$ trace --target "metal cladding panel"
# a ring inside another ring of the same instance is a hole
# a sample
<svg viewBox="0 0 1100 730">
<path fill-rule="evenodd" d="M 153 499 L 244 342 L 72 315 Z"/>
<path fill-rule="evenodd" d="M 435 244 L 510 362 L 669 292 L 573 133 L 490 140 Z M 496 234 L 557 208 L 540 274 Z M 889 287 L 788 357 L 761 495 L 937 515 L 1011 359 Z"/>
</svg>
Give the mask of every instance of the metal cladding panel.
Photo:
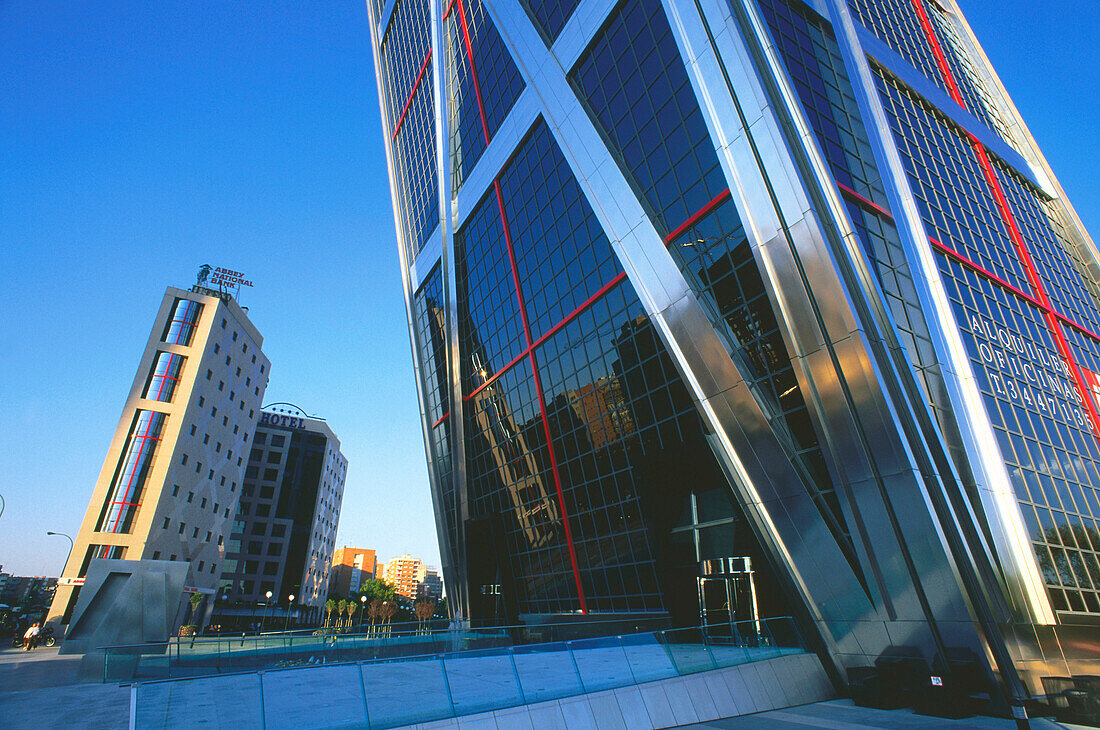
<svg viewBox="0 0 1100 730">
<path fill-rule="evenodd" d="M 777 594 L 816 630 L 837 674 L 907 647 L 934 665 L 960 653 L 978 657 L 1005 682 L 1011 702 L 1025 691 L 1012 675 L 1059 665 L 1051 639 L 1077 614 L 1100 613 L 1100 585 L 1086 585 L 1087 568 L 1061 570 L 1060 560 L 1095 560 L 1100 546 L 1075 537 L 1074 551 L 1034 554 L 1024 508 L 998 453 L 1005 448 L 984 372 L 963 331 L 960 296 L 949 298 L 947 260 L 995 283 L 996 275 L 950 249 L 963 213 L 938 209 L 916 181 L 932 174 L 942 188 L 969 186 L 956 170 L 917 171 L 898 113 L 884 109 L 890 87 L 959 139 L 960 167 L 992 190 L 970 252 L 998 245 L 1001 257 L 1039 246 L 1045 258 L 1029 280 L 1010 259 L 1014 301 L 1035 304 L 1054 329 L 1071 328 L 1058 345 L 1080 384 L 1100 367 L 1099 339 L 1067 317 L 1091 319 L 1096 309 L 1095 250 L 1066 203 L 1046 197 L 1060 191 L 962 21 L 921 0 L 872 4 L 857 0 L 588 0 L 538 3 L 528 12 L 511 0 L 432 2 L 433 63 L 441 227 L 406 283 L 407 305 L 441 259 L 446 307 L 452 479 L 458 506 L 448 508 L 444 570 L 463 615 L 476 617 L 493 601 L 503 611 L 671 610 L 670 583 L 605 571 L 594 555 L 660 566 L 664 526 L 643 513 L 638 542 L 591 517 L 625 494 L 643 495 L 680 439 L 706 438 L 735 513 L 772 572 Z M 526 265 L 517 240 L 572 247 L 578 228 L 611 251 L 621 273 L 566 314 L 547 315 L 547 293 L 576 286 L 582 259 L 547 249 Z M 648 327 L 663 375 L 629 378 L 626 351 Z M 674 407 L 665 422 L 644 383 L 672 383 L 694 401 L 691 426 Z M 449 418 L 431 412 L 422 343 L 413 332 L 430 459 L 438 459 L 431 431 Z M 492 312 L 472 311 L 473 272 L 486 270 L 501 304 Z M 1065 315 L 1040 290 L 1061 278 L 1077 282 Z M 551 150 L 508 185 L 533 138 L 547 134 Z M 508 506 L 486 497 L 485 474 L 506 474 Z M 495 332 L 511 331 L 511 350 L 489 357 Z M 448 108 L 447 83 L 461 89 L 461 110 Z M 381 13 L 382 29 L 402 10 L 400 0 Z M 640 409 L 653 416 L 652 436 L 642 436 Z M 397 201 L 416 198 L 397 189 L 409 181 L 390 176 Z M 613 421 L 621 441 L 601 452 Z M 640 428 L 635 436 L 623 431 L 622 413 Z M 491 598 L 526 580 L 516 597 Z M 444 487 L 432 471 L 438 511 Z M 551 193 L 574 185 L 577 200 Z M 554 575 L 539 583 L 531 565 Z M 531 548 L 520 556 L 517 535 Z"/>
</svg>

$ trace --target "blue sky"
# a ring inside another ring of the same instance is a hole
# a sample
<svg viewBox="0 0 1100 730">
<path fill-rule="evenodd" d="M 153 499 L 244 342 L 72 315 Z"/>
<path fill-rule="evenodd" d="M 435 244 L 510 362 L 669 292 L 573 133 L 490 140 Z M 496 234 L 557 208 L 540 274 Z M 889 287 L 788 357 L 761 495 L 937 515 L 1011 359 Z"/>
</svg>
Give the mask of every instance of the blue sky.
<svg viewBox="0 0 1100 730">
<path fill-rule="evenodd" d="M 288 400 L 330 420 L 350 462 L 338 543 L 376 548 L 384 558 L 408 551 L 438 565 L 379 121 L 364 2 L 263 3 L 0 2 L 0 233 L 7 292 L 0 307 L 0 407 L 4 437 L 0 455 L 0 493 L 8 503 L 0 522 L 0 565 L 21 574 L 57 574 L 69 545 L 45 530 L 76 533 L 165 285 L 189 286 L 200 263 L 242 270 L 257 285 L 241 294 L 273 364 L 266 401 Z M 1089 230 L 1100 231 L 1100 185 L 1093 171 L 1097 154 L 1082 139 L 1100 139 L 1095 58 L 1100 11 L 1093 3 L 1074 3 L 1058 15 L 1023 0 L 962 0 L 964 10 Z"/>
</svg>

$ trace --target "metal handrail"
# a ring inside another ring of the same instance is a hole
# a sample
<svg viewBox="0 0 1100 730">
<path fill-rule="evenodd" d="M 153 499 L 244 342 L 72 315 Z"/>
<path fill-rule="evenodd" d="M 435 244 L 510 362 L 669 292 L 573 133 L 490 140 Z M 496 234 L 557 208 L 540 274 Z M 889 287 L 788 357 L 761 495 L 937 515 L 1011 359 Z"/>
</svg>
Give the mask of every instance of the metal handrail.
<svg viewBox="0 0 1100 730">
<path fill-rule="evenodd" d="M 499 626 L 472 626 L 436 629 L 413 628 L 394 630 L 398 626 L 416 626 L 418 622 L 401 622 L 394 624 L 376 624 L 376 630 L 347 633 L 335 629 L 336 633 L 322 634 L 317 632 L 331 631 L 336 627 L 320 627 L 246 635 L 234 635 L 230 633 L 213 635 L 171 636 L 166 641 L 100 646 L 99 650 L 148 647 L 152 648 L 175 644 L 207 644 L 221 642 L 257 642 L 274 638 L 292 637 L 338 637 L 346 639 L 415 636 L 427 636 L 455 632 L 478 633 L 521 631 L 530 631 L 555 627 L 578 627 L 633 623 L 637 624 L 649 622 L 668 624 L 667 616 L 662 615 L 651 617 L 643 617 L 550 622 L 535 624 L 515 624 Z"/>
</svg>

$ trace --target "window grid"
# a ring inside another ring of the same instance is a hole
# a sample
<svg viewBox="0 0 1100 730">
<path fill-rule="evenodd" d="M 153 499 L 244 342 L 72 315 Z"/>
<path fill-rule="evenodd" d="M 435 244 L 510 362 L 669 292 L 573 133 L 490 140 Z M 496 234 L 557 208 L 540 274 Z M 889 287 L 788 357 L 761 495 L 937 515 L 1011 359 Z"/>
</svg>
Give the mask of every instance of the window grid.
<svg viewBox="0 0 1100 730">
<path fill-rule="evenodd" d="M 163 343 L 185 346 L 190 346 L 197 322 L 202 310 L 202 305 L 190 299 L 177 298 L 173 305 L 172 315 L 166 325 L 162 339 Z"/>
<path fill-rule="evenodd" d="M 533 18 L 537 27 L 549 45 L 552 45 L 578 5 L 580 0 L 524 0 L 526 7 Z"/>
<path fill-rule="evenodd" d="M 604 27 L 569 74 L 570 81 L 606 141 L 660 233 L 665 236 L 727 187 L 711 140 L 666 17 L 657 0 L 624 0 L 607 20 Z"/>
<path fill-rule="evenodd" d="M 392 147 L 402 228 L 410 259 L 415 258 L 426 239 L 436 227 L 439 217 L 437 168 L 434 154 L 435 139 L 433 79 L 431 73 L 422 73 L 430 52 L 430 14 L 426 0 L 400 0 L 396 6 L 379 52 L 384 80 L 386 116 L 393 134 Z"/>
<path fill-rule="evenodd" d="M 1025 269 L 1011 240 L 970 142 L 930 105 L 898 81 L 876 67 L 874 73 L 906 171 L 925 223 L 933 237 L 1020 289 L 1027 291 L 1030 287 Z"/>
<path fill-rule="evenodd" d="M 623 0 L 571 73 L 570 80 L 642 202 L 648 205 L 657 230 L 662 231 L 677 264 L 700 297 L 729 352 L 752 382 L 753 393 L 800 470 L 805 488 L 858 576 L 862 576 L 844 516 L 777 324 L 726 184 L 710 137 L 660 3 L 653 0 Z"/>
<path fill-rule="evenodd" d="M 1067 241 L 1065 231 L 1051 202 L 999 161 L 994 159 L 993 166 L 1020 233 L 1026 244 L 1053 308 L 1061 314 L 1095 332 L 1100 332 L 1100 314 L 1096 308 L 1100 295 L 1095 280 L 1083 273 L 1086 269 L 1075 247 Z"/>
<path fill-rule="evenodd" d="M 507 51 L 481 0 L 458 0 L 450 8 L 444 22 L 450 124 L 453 189 L 459 189 L 523 90 L 525 85 L 514 62 Z"/>
<path fill-rule="evenodd" d="M 757 0 L 835 181 L 843 196 L 852 226 L 871 262 L 900 341 L 912 365 L 925 402 L 930 405 L 961 474 L 970 474 L 954 419 L 926 320 L 920 304 L 905 253 L 888 211 L 888 203 L 845 68 L 829 24 L 799 0 Z"/>
<path fill-rule="evenodd" d="M 1061 356 L 1041 309 L 1028 299 L 1017 296 L 953 258 L 939 258 L 944 284 L 962 329 L 968 354 L 1030 535 L 1055 610 L 1100 613 L 1097 518 L 1100 514 L 1100 498 L 1095 485 L 1100 484 L 1100 448 L 1067 365 Z M 1067 329 L 1066 336 L 1083 366 L 1094 373 L 1100 366 L 1100 345 L 1076 331 Z"/>
<path fill-rule="evenodd" d="M 415 318 L 420 344 L 420 359 L 427 398 L 428 419 L 433 423 L 444 417 L 449 411 L 449 390 L 447 374 L 446 341 L 446 313 L 443 295 L 441 270 L 438 265 L 426 278 L 425 282 L 415 296 Z"/>
<path fill-rule="evenodd" d="M 154 400 L 162 402 L 171 402 L 180 379 L 180 374 L 186 358 L 181 355 L 161 351 L 158 352 L 145 387 L 143 395 L 145 399 Z"/>
<path fill-rule="evenodd" d="M 138 410 L 135 414 L 123 453 L 115 472 L 108 498 L 96 529 L 98 532 L 129 533 L 148 479 L 166 418 L 165 414 L 158 411 Z"/>
<path fill-rule="evenodd" d="M 954 21 L 920 0 L 848 0 L 855 19 L 908 62 L 931 82 L 949 94 L 955 95 L 941 72 L 935 53 L 928 43 L 921 15 L 948 37 L 949 45 L 940 47 L 945 61 L 955 72 L 955 85 L 962 99 L 961 105 L 987 127 L 1007 141 L 1011 139 L 988 91 L 969 60 L 953 26 Z"/>
</svg>

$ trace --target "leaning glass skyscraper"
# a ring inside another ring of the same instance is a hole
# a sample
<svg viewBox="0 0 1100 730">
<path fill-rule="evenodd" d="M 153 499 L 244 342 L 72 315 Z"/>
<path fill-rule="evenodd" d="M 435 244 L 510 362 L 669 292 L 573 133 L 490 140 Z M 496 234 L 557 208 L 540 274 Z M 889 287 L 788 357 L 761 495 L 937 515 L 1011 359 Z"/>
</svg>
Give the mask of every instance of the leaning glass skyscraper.
<svg viewBox="0 0 1100 730">
<path fill-rule="evenodd" d="M 893 655 L 917 659 L 939 676 L 976 668 L 1019 702 L 1047 675 L 1098 673 L 1096 634 L 1100 611 L 1100 257 L 953 0 L 368 0 L 397 231 L 446 586 L 454 609 L 474 622 L 544 621 L 565 616 L 657 616 L 679 625 L 794 612 L 839 682 Z"/>
</svg>

